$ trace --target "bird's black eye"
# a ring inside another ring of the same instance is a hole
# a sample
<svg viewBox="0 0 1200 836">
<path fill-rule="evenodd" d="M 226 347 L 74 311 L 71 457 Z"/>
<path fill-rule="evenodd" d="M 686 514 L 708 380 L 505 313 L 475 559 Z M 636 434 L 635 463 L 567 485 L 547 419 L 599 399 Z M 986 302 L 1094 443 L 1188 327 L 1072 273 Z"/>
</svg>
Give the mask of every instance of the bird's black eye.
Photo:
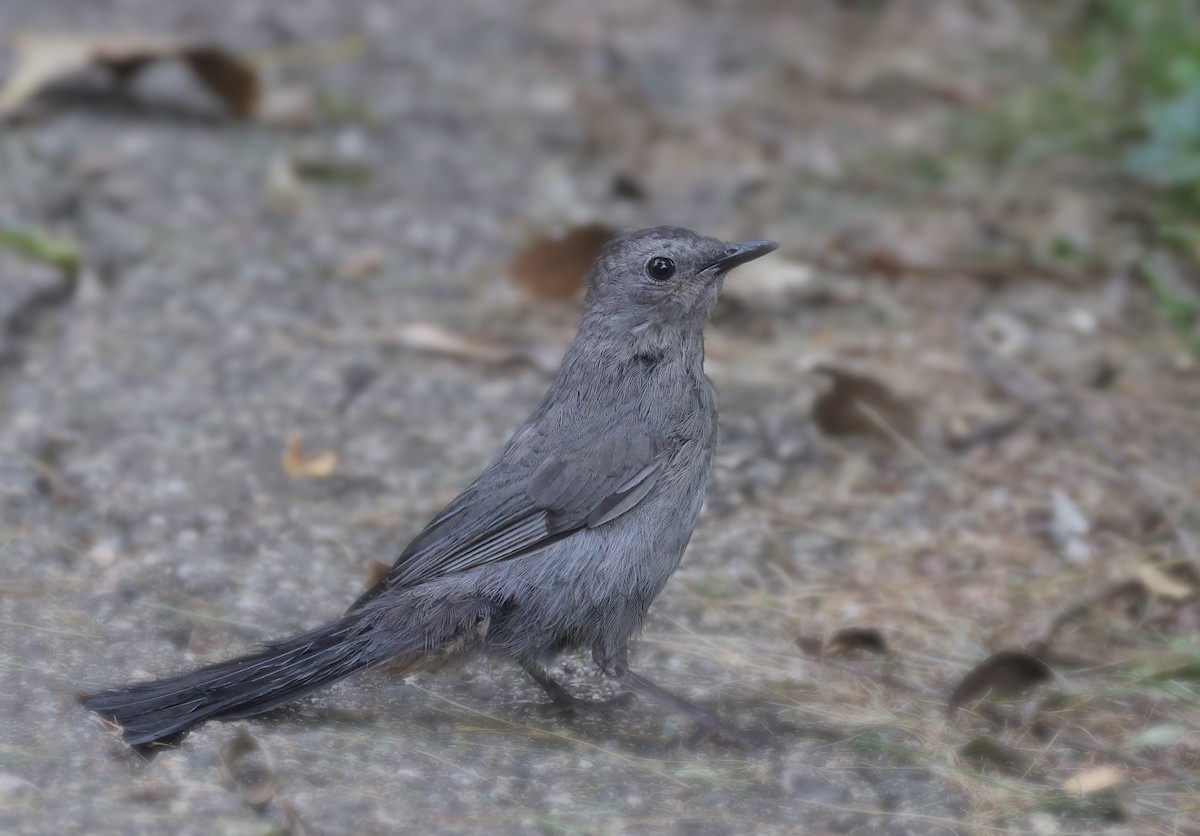
<svg viewBox="0 0 1200 836">
<path fill-rule="evenodd" d="M 675 264 L 671 259 L 661 256 L 657 256 L 647 261 L 646 270 L 649 277 L 657 281 L 665 281 L 674 275 L 676 268 Z"/>
</svg>

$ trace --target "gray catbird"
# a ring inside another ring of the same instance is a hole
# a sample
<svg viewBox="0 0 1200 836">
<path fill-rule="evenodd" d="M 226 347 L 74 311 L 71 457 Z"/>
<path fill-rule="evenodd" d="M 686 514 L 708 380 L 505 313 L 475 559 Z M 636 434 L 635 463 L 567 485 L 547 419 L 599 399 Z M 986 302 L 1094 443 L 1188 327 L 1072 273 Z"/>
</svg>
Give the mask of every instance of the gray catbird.
<svg viewBox="0 0 1200 836">
<path fill-rule="evenodd" d="M 717 438 L 715 390 L 703 370 L 703 329 L 729 269 L 771 252 L 778 245 L 764 240 L 730 244 L 680 228 L 661 227 L 622 234 L 608 243 L 589 273 L 582 321 L 557 377 L 538 406 L 484 471 L 407 546 L 388 574 L 334 622 L 298 636 L 269 644 L 257 653 L 173 677 L 82 697 L 83 705 L 121 726 L 131 746 L 176 743 L 201 722 L 249 717 L 292 702 L 357 671 L 390 661 L 415 671 L 477 650 L 517 662 L 548 694 L 556 708 L 570 712 L 604 710 L 622 702 L 579 700 L 546 673 L 543 664 L 562 651 L 588 647 L 602 672 L 630 688 L 687 714 L 709 733 L 729 732 L 714 715 L 664 690 L 627 668 L 627 648 L 631 637 L 680 561 L 701 508 Z"/>
</svg>

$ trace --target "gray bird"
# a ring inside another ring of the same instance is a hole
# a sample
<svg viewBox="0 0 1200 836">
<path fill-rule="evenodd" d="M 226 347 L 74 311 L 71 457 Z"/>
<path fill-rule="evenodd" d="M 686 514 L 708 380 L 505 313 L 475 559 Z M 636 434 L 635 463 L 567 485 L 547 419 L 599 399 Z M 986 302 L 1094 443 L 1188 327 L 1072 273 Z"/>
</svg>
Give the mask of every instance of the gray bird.
<svg viewBox="0 0 1200 836">
<path fill-rule="evenodd" d="M 728 270 L 777 249 L 769 240 L 728 243 L 681 228 L 660 227 L 621 234 L 607 245 L 589 272 L 582 321 L 556 378 L 539 405 L 482 473 L 417 535 L 384 578 L 335 621 L 304 634 L 268 644 L 259 652 L 177 676 L 80 697 L 85 706 L 119 725 L 132 746 L 178 743 L 192 727 L 205 721 L 242 719 L 285 705 L 360 670 L 387 663 L 418 671 L 476 651 L 517 662 L 547 693 L 558 710 L 576 713 L 607 710 L 625 700 L 589 701 L 574 697 L 542 667 L 563 651 L 588 648 L 603 674 L 690 717 L 708 734 L 731 733 L 716 716 L 663 689 L 628 668 L 628 643 L 682 558 L 703 501 L 717 439 L 717 406 L 713 387 L 703 370 L 703 331 Z"/>
</svg>

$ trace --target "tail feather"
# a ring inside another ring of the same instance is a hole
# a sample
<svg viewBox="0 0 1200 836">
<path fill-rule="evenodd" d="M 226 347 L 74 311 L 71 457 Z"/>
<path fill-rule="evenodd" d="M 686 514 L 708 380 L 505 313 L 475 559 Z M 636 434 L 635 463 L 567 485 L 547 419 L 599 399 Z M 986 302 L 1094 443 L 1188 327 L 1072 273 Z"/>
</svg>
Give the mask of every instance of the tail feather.
<svg viewBox="0 0 1200 836">
<path fill-rule="evenodd" d="M 294 701 L 362 669 L 387 660 L 379 657 L 379 643 L 353 618 L 349 617 L 324 627 L 271 645 L 256 653 L 177 676 L 81 697 L 84 706 L 123 727 L 125 740 L 132 746 L 178 743 L 193 726 L 212 719 L 229 720 L 253 716 Z"/>
</svg>

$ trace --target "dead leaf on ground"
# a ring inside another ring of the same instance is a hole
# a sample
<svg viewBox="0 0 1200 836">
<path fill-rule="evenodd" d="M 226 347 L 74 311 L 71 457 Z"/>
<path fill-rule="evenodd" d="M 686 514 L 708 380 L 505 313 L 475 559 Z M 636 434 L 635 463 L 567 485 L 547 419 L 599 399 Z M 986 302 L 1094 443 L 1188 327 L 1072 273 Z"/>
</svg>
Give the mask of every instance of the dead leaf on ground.
<svg viewBox="0 0 1200 836">
<path fill-rule="evenodd" d="M 358 281 L 376 275 L 384 266 L 386 259 L 386 253 L 378 247 L 368 246 L 353 254 L 337 268 L 337 277 L 344 281 Z"/>
<path fill-rule="evenodd" d="M 347 153 L 332 149 L 307 149 L 293 156 L 292 164 L 298 176 L 308 181 L 349 186 L 360 186 L 370 183 L 376 174 L 370 162 L 355 153 Z"/>
<path fill-rule="evenodd" d="M 913 438 L 917 425 L 917 417 L 913 407 L 881 382 L 869 377 L 824 364 L 817 370 L 832 378 L 832 387 L 814 402 L 812 412 L 815 423 L 821 431 L 830 436 L 858 436 L 893 441 L 897 438 Z"/>
<path fill-rule="evenodd" d="M 1157 566 L 1150 564 L 1143 564 L 1136 569 L 1136 576 L 1141 583 L 1149 593 L 1171 602 L 1180 602 L 1186 600 L 1195 594 L 1195 589 L 1189 585 L 1169 575 Z"/>
<path fill-rule="evenodd" d="M 281 216 L 292 216 L 297 214 L 311 202 L 311 194 L 301 180 L 290 158 L 286 156 L 280 156 L 275 158 L 267 168 L 265 179 L 265 191 L 267 207 L 273 212 Z"/>
<path fill-rule="evenodd" d="M 408 348 L 432 352 L 462 359 L 483 360 L 498 362 L 504 362 L 516 358 L 514 352 L 493 343 L 469 339 L 453 333 L 441 326 L 431 323 L 414 323 L 389 332 L 395 343 Z"/>
<path fill-rule="evenodd" d="M 840 655 L 856 650 L 860 650 L 879 655 L 888 655 L 889 651 L 887 644 L 881 632 L 875 628 L 863 627 L 850 627 L 838 631 L 831 640 L 826 649 L 827 655 Z"/>
<path fill-rule="evenodd" d="M 805 631 L 796 636 L 795 641 L 796 646 L 804 653 L 812 657 L 819 659 L 823 658 L 825 649 L 825 642 L 823 637 L 819 632 Z"/>
<path fill-rule="evenodd" d="M 0 115 L 11 112 L 53 83 L 90 67 L 104 67 L 119 83 L 127 83 L 149 64 L 160 60 L 177 60 L 183 63 L 203 86 L 238 116 L 248 117 L 254 114 L 262 93 L 257 71 L 252 64 L 215 45 L 160 35 L 128 34 L 63 34 L 24 33 L 13 36 L 14 69 L 0 93 Z"/>
<path fill-rule="evenodd" d="M 377 342 L 448 356 L 453 358 L 501 363 L 524 359 L 519 352 L 493 343 L 467 338 L 452 332 L 437 324 L 420 322 L 389 330 L 385 333 L 378 335 Z"/>
<path fill-rule="evenodd" d="M 451 358 L 499 365 L 512 364 L 524 364 L 549 374 L 557 370 L 558 354 L 552 358 L 542 357 L 540 352 L 515 348 L 491 342 L 463 337 L 435 323 L 419 322 L 396 328 L 356 331 L 351 335 L 327 329 L 312 329 L 309 333 L 326 344 L 339 345 L 370 344 L 380 346 L 391 346 L 443 355 Z"/>
<path fill-rule="evenodd" d="M 529 294 L 539 299 L 564 299 L 573 296 L 583 288 L 585 275 L 607 242 L 615 236 L 616 230 L 601 224 L 592 223 L 573 227 L 559 237 L 539 237 L 520 249 L 510 260 L 507 271 L 512 281 Z"/>
<path fill-rule="evenodd" d="M 73 274 L 79 272 L 82 260 L 79 248 L 74 242 L 33 229 L 19 228 L 0 228 L 0 247 L 13 251 L 29 259 L 54 266 L 67 273 Z"/>
<path fill-rule="evenodd" d="M 323 479 L 333 475 L 338 465 L 338 455 L 333 451 L 328 451 L 312 456 L 306 454 L 301 439 L 297 433 L 289 433 L 287 439 L 281 461 L 282 471 L 291 479 Z"/>
<path fill-rule="evenodd" d="M 264 807 L 276 798 L 278 791 L 278 777 L 273 759 L 269 753 L 253 735 L 242 729 L 237 736 L 220 749 L 220 762 L 223 773 L 248 805 L 257 808 Z"/>
<path fill-rule="evenodd" d="M 1065 781 L 1062 786 L 1063 791 L 1078 796 L 1088 795 L 1114 788 L 1121 785 L 1124 781 L 1124 774 L 1115 767 L 1106 765 L 1083 771 Z"/>
<path fill-rule="evenodd" d="M 1124 743 L 1126 749 L 1135 750 L 1145 747 L 1173 747 L 1187 742 L 1190 736 L 1187 728 L 1181 725 L 1168 723 L 1152 726 L 1143 730 Z M 1190 744 L 1195 746 L 1196 741 Z"/>
<path fill-rule="evenodd" d="M 1016 696 L 1029 690 L 1038 684 L 1052 680 L 1054 675 L 1050 667 L 1042 660 L 1020 651 L 1000 651 L 988 657 L 965 676 L 948 700 L 947 715 L 953 715 L 959 707 L 967 702 L 989 694 L 997 697 Z"/>
<path fill-rule="evenodd" d="M 1092 551 L 1085 538 L 1093 527 L 1078 506 L 1066 492 L 1056 488 L 1051 491 L 1052 513 L 1052 534 L 1057 545 L 1067 559 L 1074 563 L 1084 563 L 1092 557 Z"/>
<path fill-rule="evenodd" d="M 812 269 L 798 262 L 782 259 L 766 259 L 754 261 L 740 267 L 735 276 L 726 283 L 722 292 L 724 297 L 732 298 L 747 305 L 764 304 L 777 304 L 779 300 L 797 295 L 808 288 L 812 281 Z"/>
<path fill-rule="evenodd" d="M 367 589 L 371 589 L 384 580 L 390 573 L 393 568 L 391 564 L 378 560 L 371 562 L 368 578 Z"/>
<path fill-rule="evenodd" d="M 267 88 L 255 109 L 255 117 L 262 123 L 284 128 L 310 128 L 317 122 L 319 114 L 315 94 L 310 89 L 297 86 Z"/>
</svg>

